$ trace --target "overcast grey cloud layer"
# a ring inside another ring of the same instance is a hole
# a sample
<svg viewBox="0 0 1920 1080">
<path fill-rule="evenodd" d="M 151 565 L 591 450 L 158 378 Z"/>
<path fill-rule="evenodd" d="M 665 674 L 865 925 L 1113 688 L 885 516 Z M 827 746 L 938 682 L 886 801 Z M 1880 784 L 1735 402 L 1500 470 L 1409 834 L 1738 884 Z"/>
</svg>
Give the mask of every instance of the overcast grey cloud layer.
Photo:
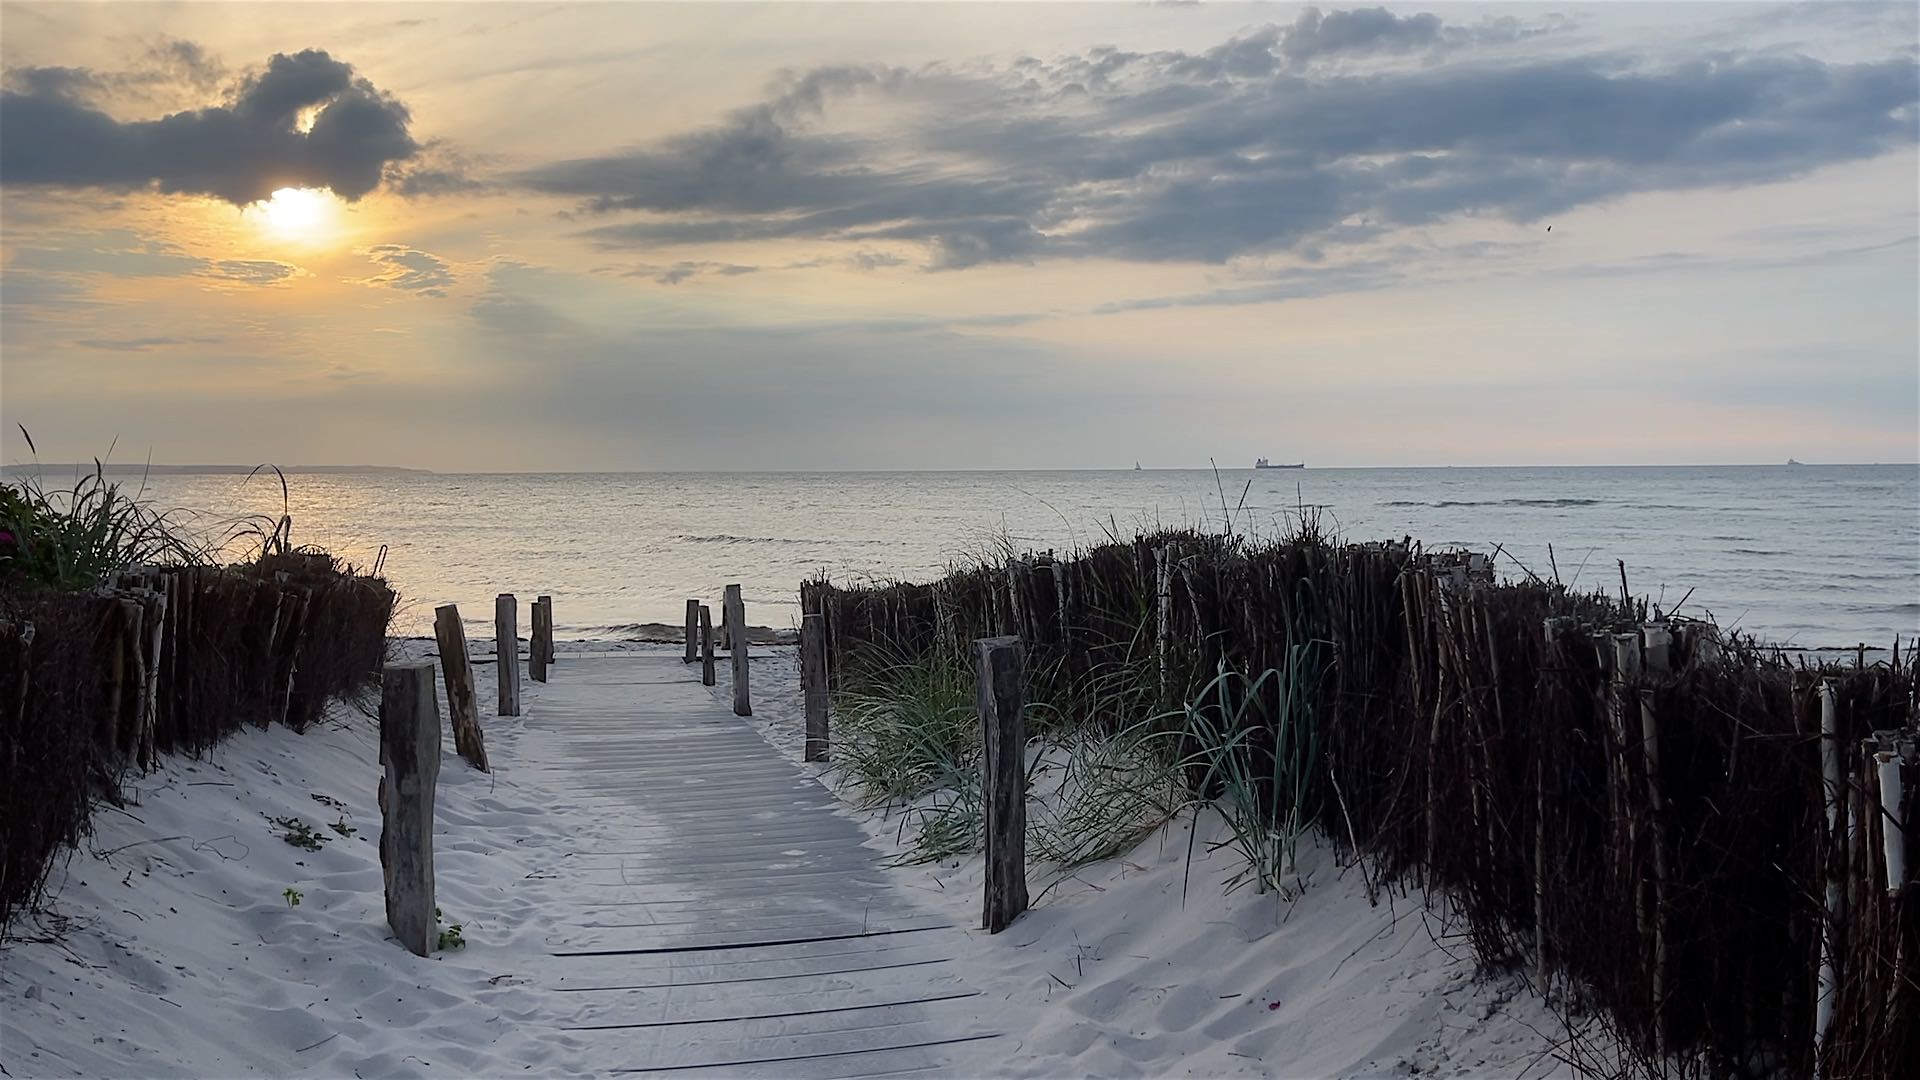
<svg viewBox="0 0 1920 1080">
<path fill-rule="evenodd" d="M 924 242 L 937 269 L 1056 256 L 1215 262 L 1477 214 L 1526 222 L 1634 193 L 1775 182 L 1914 144 L 1920 71 L 1911 55 L 1845 65 L 1792 55 L 1727 53 L 1678 63 L 1643 63 L 1611 52 L 1538 60 L 1498 53 L 1439 66 L 1418 63 L 1355 74 L 1325 62 L 1365 55 L 1399 56 L 1522 39 L 1540 30 L 1511 20 L 1475 27 L 1450 28 L 1437 17 L 1373 11 L 1306 13 L 1288 27 L 1262 27 L 1202 53 L 1097 50 L 1060 60 L 1024 59 L 1001 69 L 830 67 L 787 80 L 764 103 L 737 111 L 723 123 L 626 151 L 525 169 L 516 179 L 539 192 L 578 197 L 592 214 L 647 213 L 646 219 L 595 225 L 584 236 L 604 249 L 792 238 Z M 832 128 L 836 105 L 858 98 L 892 107 L 898 127 L 882 137 Z"/>
<path fill-rule="evenodd" d="M 158 119 L 121 122 L 89 101 L 89 95 L 144 80 L 145 74 L 101 74 L 86 69 L 30 67 L 8 71 L 11 88 L 0 92 L 0 183 L 133 190 L 151 187 L 161 192 L 209 195 L 241 206 L 265 198 L 281 187 L 323 187 L 352 202 L 378 187 L 389 165 L 413 157 L 421 149 L 408 132 L 409 110 L 324 51 L 311 50 L 272 56 L 264 70 L 243 81 L 227 105 L 179 112 Z M 200 59 L 198 48 L 188 44 L 186 57 Z M 204 61 L 191 69 L 205 73 Z"/>
</svg>

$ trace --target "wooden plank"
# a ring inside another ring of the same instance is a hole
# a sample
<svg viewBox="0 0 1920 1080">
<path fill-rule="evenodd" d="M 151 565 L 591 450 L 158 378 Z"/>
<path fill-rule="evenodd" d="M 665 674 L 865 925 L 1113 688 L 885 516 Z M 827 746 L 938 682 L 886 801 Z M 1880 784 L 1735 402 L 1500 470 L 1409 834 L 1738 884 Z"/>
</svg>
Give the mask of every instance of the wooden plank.
<svg viewBox="0 0 1920 1080">
<path fill-rule="evenodd" d="M 801 633 L 801 671 L 805 711 L 805 737 L 803 757 L 808 762 L 828 759 L 829 713 L 824 616 L 816 611 L 803 615 Z"/>
<path fill-rule="evenodd" d="M 388 921 L 400 943 L 418 956 L 430 955 L 437 943 L 433 865 L 433 819 L 441 743 L 440 724 L 431 662 L 389 665 L 383 672 L 379 724 L 384 774 L 381 784 L 382 827 L 380 846 Z"/>
<path fill-rule="evenodd" d="M 717 681 L 715 659 L 714 632 L 710 608 L 702 603 L 699 607 L 699 629 L 703 686 L 714 686 Z"/>
<path fill-rule="evenodd" d="M 521 712 L 520 703 L 517 616 L 517 601 L 512 593 L 502 593 L 496 597 L 496 657 L 498 692 L 498 716 L 519 716 Z"/>
<path fill-rule="evenodd" d="M 999 933 L 1026 910 L 1029 901 L 1025 873 L 1025 736 L 1021 644 L 1015 636 L 976 640 L 977 705 L 983 731 L 982 784 L 985 825 L 985 870 L 983 925 L 990 933 Z"/>
<path fill-rule="evenodd" d="M 476 697 L 464 628 L 456 605 L 449 604 L 435 608 L 435 631 L 456 751 L 472 766 L 482 771 L 490 771 L 481 727 L 478 722 Z"/>
<path fill-rule="evenodd" d="M 684 661 L 687 665 L 694 663 L 698 657 L 698 628 L 701 605 L 697 599 L 687 599 L 685 611 L 685 640 Z"/>
<path fill-rule="evenodd" d="M 748 680 L 748 645 L 741 588 L 738 584 L 726 585 L 723 604 L 723 617 L 726 622 L 730 646 L 733 701 L 733 712 L 739 716 L 752 716 Z"/>
</svg>

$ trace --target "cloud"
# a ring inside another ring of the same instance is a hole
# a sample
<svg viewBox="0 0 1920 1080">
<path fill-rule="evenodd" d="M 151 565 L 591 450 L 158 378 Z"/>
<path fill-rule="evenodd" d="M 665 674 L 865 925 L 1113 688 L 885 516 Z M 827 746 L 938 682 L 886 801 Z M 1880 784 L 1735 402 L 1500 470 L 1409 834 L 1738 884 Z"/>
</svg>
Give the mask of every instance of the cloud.
<svg viewBox="0 0 1920 1080">
<path fill-rule="evenodd" d="M 155 336 L 151 337 L 117 338 L 91 338 L 75 340 L 74 344 L 84 348 L 103 351 L 134 352 L 145 352 L 191 344 L 214 344 L 226 340 L 221 337 L 198 337 L 190 338 Z"/>
<path fill-rule="evenodd" d="M 386 272 L 361 280 L 360 284 L 384 286 L 417 293 L 423 296 L 443 297 L 456 280 L 448 261 L 430 253 L 396 244 L 377 245 L 361 252 L 384 268 Z"/>
<path fill-rule="evenodd" d="M 277 284 L 304 273 L 297 266 L 272 260 L 220 260 L 212 263 L 204 270 L 206 276 L 232 281 L 264 286 Z"/>
<path fill-rule="evenodd" d="M 309 49 L 295 54 L 275 54 L 263 69 L 242 81 L 225 105 L 175 112 L 159 119 L 122 122 L 90 103 L 89 96 L 110 84 L 113 77 L 81 69 L 26 68 L 8 74 L 9 89 L 0 92 L 0 184 L 207 195 L 243 206 L 286 186 L 324 188 L 354 202 L 377 188 L 390 165 L 412 158 L 422 149 L 409 133 L 408 108 L 323 51 Z M 196 48 L 179 42 L 174 51 L 180 65 L 207 64 Z"/>
<path fill-rule="evenodd" d="M 190 254 L 173 245 L 119 228 L 91 234 L 63 234 L 51 237 L 41 246 L 19 249 L 5 267 L 5 289 L 16 290 L 22 279 L 44 274 L 69 280 L 93 277 L 136 278 L 175 277 L 198 277 L 263 286 L 275 285 L 304 273 L 297 265 L 271 260 L 214 260 Z"/>
<path fill-rule="evenodd" d="M 1051 61 L 1024 58 L 996 68 L 831 67 L 779 79 L 760 102 L 711 127 L 681 132 L 629 150 L 543 165 L 512 176 L 521 187 L 576 199 L 581 213 L 603 218 L 580 236 L 604 251 L 784 240 L 920 246 L 931 270 L 1064 257 L 1219 263 L 1250 255 L 1309 252 L 1329 243 L 1480 215 L 1525 222 L 1639 193 L 1775 183 L 1914 145 L 1920 69 L 1910 54 L 1851 64 L 1778 53 L 1714 53 L 1655 63 L 1610 52 L 1520 59 L 1485 51 L 1548 26 L 1509 19 L 1464 26 L 1378 11 L 1304 13 L 1292 25 L 1257 28 L 1202 52 L 1129 53 L 1106 47 Z M 1440 52 L 1450 61 L 1405 65 L 1392 57 Z"/>
</svg>

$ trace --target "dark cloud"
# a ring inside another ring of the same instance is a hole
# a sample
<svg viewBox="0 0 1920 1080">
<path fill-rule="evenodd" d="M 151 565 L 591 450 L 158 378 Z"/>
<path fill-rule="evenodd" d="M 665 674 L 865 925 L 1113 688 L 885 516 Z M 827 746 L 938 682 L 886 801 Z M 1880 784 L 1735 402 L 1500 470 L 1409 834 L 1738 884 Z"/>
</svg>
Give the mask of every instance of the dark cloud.
<svg viewBox="0 0 1920 1080">
<path fill-rule="evenodd" d="M 582 235 L 606 250 L 794 239 L 922 247 L 930 269 L 1067 257 L 1221 262 L 1256 253 L 1311 253 L 1329 244 L 1467 216 L 1526 221 L 1638 193 L 1772 183 L 1914 145 L 1920 69 L 1910 55 L 1848 65 L 1792 55 L 1717 53 L 1675 63 L 1637 62 L 1615 53 L 1517 60 L 1482 48 L 1522 39 L 1548 26 L 1505 19 L 1467 26 L 1379 10 L 1304 14 L 1293 24 L 1252 29 L 1208 51 L 1131 53 L 1105 47 L 1057 60 L 1021 59 L 997 71 L 836 67 L 782 78 L 762 104 L 733 113 L 726 122 L 606 156 L 559 162 L 520 173 L 513 180 L 534 190 L 578 199 L 581 213 L 610 218 Z M 835 109 L 851 96 L 864 100 L 851 114 L 879 130 L 854 134 Z M 1449 63 L 1396 64 L 1392 57 L 1444 53 Z"/>
<path fill-rule="evenodd" d="M 362 252 L 382 267 L 385 272 L 363 280 L 362 284 L 385 286 L 426 296 L 442 297 L 456 280 L 450 266 L 444 259 L 427 252 L 395 244 L 383 244 Z"/>
<path fill-rule="evenodd" d="M 422 149 L 409 133 L 407 107 L 354 74 L 352 67 L 320 50 L 272 56 L 264 69 L 243 80 L 225 105 L 171 113 L 159 119 L 121 122 L 88 100 L 114 77 L 79 69 L 28 68 L 8 73 L 9 89 L 0 92 L 0 184 L 129 191 L 151 188 L 162 192 L 209 195 L 241 206 L 264 198 L 280 187 L 327 188 L 350 202 L 374 191 L 391 165 L 412 158 Z M 194 46 L 176 42 L 164 53 L 178 70 L 205 71 L 209 62 Z"/>
</svg>

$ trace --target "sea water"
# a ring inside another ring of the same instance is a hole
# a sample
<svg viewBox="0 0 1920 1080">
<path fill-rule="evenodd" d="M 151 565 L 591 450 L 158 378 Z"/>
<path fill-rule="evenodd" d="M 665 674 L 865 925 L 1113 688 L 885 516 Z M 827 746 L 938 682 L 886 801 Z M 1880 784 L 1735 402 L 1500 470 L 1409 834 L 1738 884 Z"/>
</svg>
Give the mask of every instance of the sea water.
<svg viewBox="0 0 1920 1080">
<path fill-rule="evenodd" d="M 1707 616 L 1773 642 L 1804 648 L 1881 646 L 1920 636 L 1920 466 L 1639 467 L 804 473 L 441 474 L 388 472 L 289 475 L 292 538 L 369 566 L 385 546 L 384 571 L 404 599 L 397 631 L 429 634 L 434 605 L 456 601 L 479 635 L 489 627 L 495 594 L 553 595 L 557 633 L 571 637 L 618 636 L 647 621 L 678 625 L 687 597 L 717 601 L 726 583 L 742 583 L 750 621 L 779 628 L 795 625 L 799 581 L 822 571 L 841 583 L 880 579 L 929 580 L 953 559 L 995 549 L 1003 538 L 1022 549 L 1067 551 L 1157 525 L 1189 525 L 1270 536 L 1310 512 L 1345 540 L 1402 538 L 1494 553 L 1504 575 L 1538 574 L 1584 588 L 1618 589 L 1623 562 L 1628 587 L 1686 615 Z M 200 511 L 208 524 L 244 513 L 281 513 L 283 493 L 272 476 L 166 475 L 146 478 L 147 497 L 159 505 Z"/>
</svg>

